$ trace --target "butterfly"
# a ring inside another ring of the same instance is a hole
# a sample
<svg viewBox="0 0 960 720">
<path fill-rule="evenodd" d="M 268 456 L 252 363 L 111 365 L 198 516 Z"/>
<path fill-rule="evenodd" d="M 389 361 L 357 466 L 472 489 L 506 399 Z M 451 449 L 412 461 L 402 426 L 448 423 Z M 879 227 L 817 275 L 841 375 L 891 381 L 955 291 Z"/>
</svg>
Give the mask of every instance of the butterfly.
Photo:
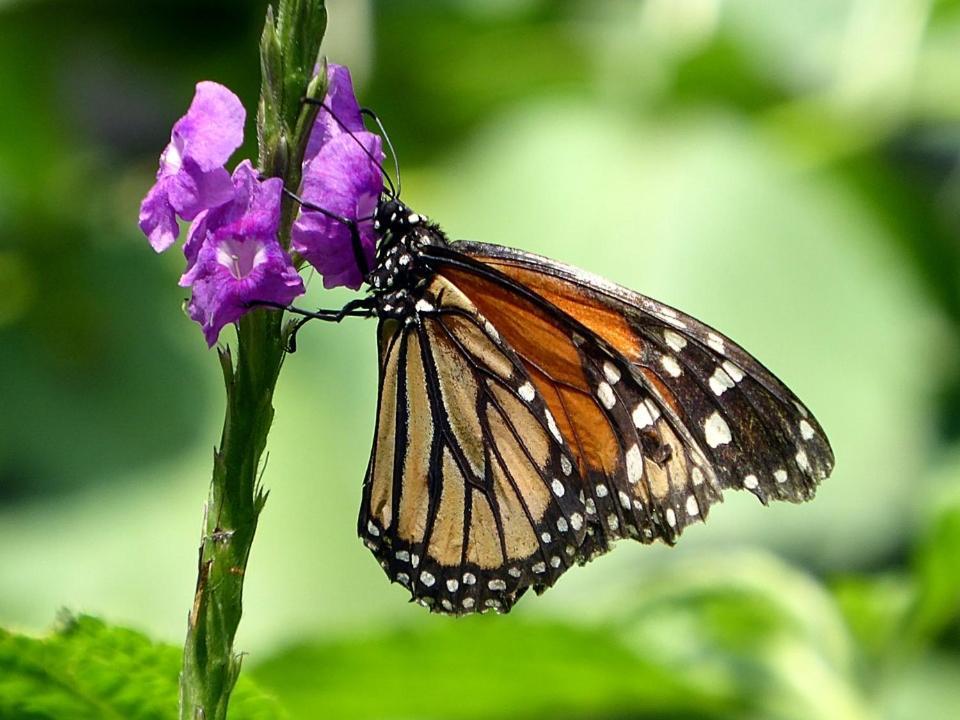
<svg viewBox="0 0 960 720">
<path fill-rule="evenodd" d="M 373 446 L 363 486 L 358 532 L 391 580 L 407 587 L 412 599 L 433 611 L 456 615 L 492 610 L 506 613 L 529 588 L 541 594 L 569 569 L 608 551 L 619 538 L 673 544 L 688 525 L 705 520 L 726 489 L 747 490 L 761 500 L 807 501 L 834 467 L 833 453 L 821 425 L 791 391 L 752 356 L 724 335 L 678 310 L 596 276 L 545 257 L 497 245 L 449 240 L 438 225 L 410 209 L 392 193 L 383 195 L 373 217 L 378 243 L 375 266 L 366 273 L 370 294 L 345 312 L 378 317 L 379 395 Z"/>
<path fill-rule="evenodd" d="M 795 395 L 762 364 L 726 336 L 678 310 L 579 269 L 542 256 L 492 244 L 449 240 L 439 225 L 401 202 L 390 178 L 370 217 L 377 242 L 375 265 L 368 268 L 356 223 L 294 197 L 304 206 L 351 226 L 353 255 L 370 292 L 339 311 L 297 312 L 309 319 L 339 320 L 352 315 L 378 318 L 379 392 L 373 445 L 363 486 L 358 533 L 391 580 L 404 586 L 415 601 L 435 612 L 459 615 L 490 610 L 506 613 L 529 588 L 541 594 L 569 569 L 608 551 L 618 539 L 674 544 L 686 527 L 705 520 L 726 489 L 747 490 L 765 504 L 772 500 L 806 502 L 832 470 L 835 458 L 822 427 Z"/>
</svg>

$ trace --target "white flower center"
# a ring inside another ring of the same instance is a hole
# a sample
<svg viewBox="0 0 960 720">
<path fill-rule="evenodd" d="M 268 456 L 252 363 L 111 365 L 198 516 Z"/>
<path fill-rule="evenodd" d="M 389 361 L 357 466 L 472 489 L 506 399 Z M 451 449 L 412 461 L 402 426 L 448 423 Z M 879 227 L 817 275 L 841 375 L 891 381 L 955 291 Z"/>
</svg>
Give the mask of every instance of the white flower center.
<svg viewBox="0 0 960 720">
<path fill-rule="evenodd" d="M 178 147 L 178 139 L 174 138 L 166 148 L 163 153 L 161 160 L 164 169 L 167 174 L 175 174 L 182 168 L 183 160 L 180 147 Z"/>
<path fill-rule="evenodd" d="M 241 280 L 245 278 L 259 265 L 265 261 L 264 245 L 260 242 L 238 238 L 232 238 L 222 242 L 217 251 L 217 261 L 223 266 L 227 268 L 236 279 Z"/>
</svg>

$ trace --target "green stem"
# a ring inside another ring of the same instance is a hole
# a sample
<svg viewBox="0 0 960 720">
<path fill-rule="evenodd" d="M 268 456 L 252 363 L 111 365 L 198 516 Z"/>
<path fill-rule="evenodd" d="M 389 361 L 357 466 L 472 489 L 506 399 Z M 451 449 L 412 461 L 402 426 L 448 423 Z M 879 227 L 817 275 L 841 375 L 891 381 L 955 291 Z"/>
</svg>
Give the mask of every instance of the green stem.
<svg viewBox="0 0 960 720">
<path fill-rule="evenodd" d="M 227 393 L 227 408 L 220 448 L 215 452 L 213 478 L 204 515 L 204 531 L 199 554 L 198 577 L 193 607 L 190 613 L 181 682 L 181 719 L 186 720 L 209 720 L 226 718 L 227 703 L 240 671 L 240 659 L 232 648 L 242 612 L 243 582 L 260 511 L 267 496 L 258 484 L 260 463 L 273 417 L 272 399 L 284 355 L 279 312 L 256 311 L 243 317 L 239 323 L 236 365 L 229 351 L 220 352 Z"/>
<path fill-rule="evenodd" d="M 180 683 L 180 720 L 225 720 L 231 692 L 239 676 L 241 659 L 234 649 L 234 640 L 241 617 L 243 583 L 260 512 L 267 496 L 259 484 L 261 462 L 274 414 L 272 401 L 285 353 L 283 313 L 261 309 L 245 314 L 237 324 L 236 360 L 228 349 L 219 351 L 226 389 L 226 415 L 219 449 L 215 450 L 213 475 L 205 511 L 194 602 L 189 616 Z M 326 23 L 324 0 L 279 0 L 276 16 L 269 8 L 260 47 L 263 81 L 258 117 L 260 172 L 284 179 L 285 188 L 295 191 L 299 188 L 303 155 L 317 108 L 301 102 L 303 96 L 322 97 L 326 94 L 326 73 L 311 81 Z M 291 199 L 284 197 L 278 239 L 284 248 L 290 247 L 290 233 L 297 209 Z"/>
</svg>

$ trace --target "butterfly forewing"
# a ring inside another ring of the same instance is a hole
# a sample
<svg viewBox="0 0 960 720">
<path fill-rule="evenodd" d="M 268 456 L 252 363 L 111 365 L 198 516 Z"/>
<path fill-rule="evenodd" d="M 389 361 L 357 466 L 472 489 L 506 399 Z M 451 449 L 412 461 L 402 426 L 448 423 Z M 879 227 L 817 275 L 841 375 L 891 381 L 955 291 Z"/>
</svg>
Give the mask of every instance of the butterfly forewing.
<svg viewBox="0 0 960 720">
<path fill-rule="evenodd" d="M 769 498 L 799 501 L 811 497 L 817 484 L 832 469 L 833 455 L 818 423 L 785 386 L 739 346 L 702 323 L 639 294 L 547 259 L 501 247 L 459 242 L 450 248 L 431 248 L 441 272 L 473 300 L 523 362 L 572 447 L 584 483 L 583 490 L 592 533 L 579 556 L 583 558 L 604 550 L 612 539 L 624 536 L 673 541 L 686 524 L 704 518 L 710 504 L 720 499 L 720 488 L 746 488 L 765 501 Z"/>
<path fill-rule="evenodd" d="M 380 397 L 375 440 L 364 489 L 358 530 L 392 579 L 406 586 L 417 601 L 439 612 L 460 613 L 490 609 L 507 610 L 528 587 L 547 588 L 576 560 L 585 535 L 585 508 L 579 496 L 579 473 L 548 408 L 522 364 L 472 302 L 447 280 L 438 276 L 429 284 L 411 322 L 380 321 Z"/>
</svg>

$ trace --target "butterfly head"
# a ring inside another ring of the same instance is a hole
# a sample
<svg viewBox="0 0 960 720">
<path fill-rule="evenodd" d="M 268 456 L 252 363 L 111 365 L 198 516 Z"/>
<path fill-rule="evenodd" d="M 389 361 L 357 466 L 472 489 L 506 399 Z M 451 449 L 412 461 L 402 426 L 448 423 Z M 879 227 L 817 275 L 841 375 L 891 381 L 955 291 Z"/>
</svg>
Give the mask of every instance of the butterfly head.
<svg viewBox="0 0 960 720">
<path fill-rule="evenodd" d="M 380 203 L 374 217 L 374 228 L 383 239 L 389 235 L 395 237 L 402 237 L 419 225 L 425 223 L 426 219 L 413 211 L 394 197 L 388 197 Z"/>
</svg>

